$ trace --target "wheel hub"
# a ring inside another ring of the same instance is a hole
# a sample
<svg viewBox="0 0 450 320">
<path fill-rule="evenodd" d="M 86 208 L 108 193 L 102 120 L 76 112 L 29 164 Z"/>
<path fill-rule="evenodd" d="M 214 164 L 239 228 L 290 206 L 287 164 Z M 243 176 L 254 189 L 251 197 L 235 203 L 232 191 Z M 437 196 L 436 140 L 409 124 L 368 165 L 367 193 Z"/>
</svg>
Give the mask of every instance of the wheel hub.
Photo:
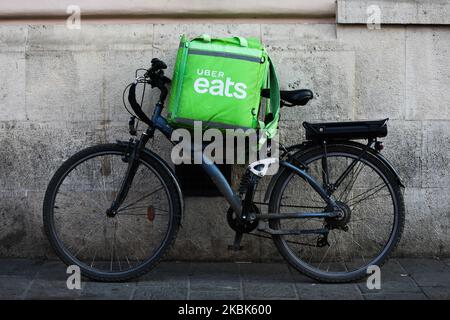
<svg viewBox="0 0 450 320">
<path fill-rule="evenodd" d="M 116 216 L 117 215 L 117 211 L 116 210 L 112 210 L 111 208 L 109 209 L 107 209 L 106 212 L 107 217 L 111 218 Z"/>
<path fill-rule="evenodd" d="M 351 217 L 351 211 L 350 207 L 346 204 L 340 201 L 336 201 L 337 209 L 335 207 L 334 211 L 338 211 L 339 215 L 335 217 L 331 218 L 326 218 L 325 220 L 330 229 L 337 229 L 335 228 L 341 229 L 345 231 L 348 229 L 347 225 L 350 221 Z M 326 210 L 329 211 L 333 211 L 333 209 L 327 207 Z"/>
</svg>

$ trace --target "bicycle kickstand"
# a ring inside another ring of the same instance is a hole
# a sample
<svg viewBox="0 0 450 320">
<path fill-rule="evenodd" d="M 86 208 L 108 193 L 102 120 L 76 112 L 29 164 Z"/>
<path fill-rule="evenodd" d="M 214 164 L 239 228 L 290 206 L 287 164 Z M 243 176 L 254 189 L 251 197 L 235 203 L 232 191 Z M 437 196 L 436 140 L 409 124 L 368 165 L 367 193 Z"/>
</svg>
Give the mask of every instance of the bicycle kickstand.
<svg viewBox="0 0 450 320">
<path fill-rule="evenodd" d="M 241 232 L 236 232 L 233 244 L 228 246 L 228 250 L 233 251 L 239 251 L 243 249 L 244 248 L 240 245 L 243 235 L 243 233 Z"/>
</svg>

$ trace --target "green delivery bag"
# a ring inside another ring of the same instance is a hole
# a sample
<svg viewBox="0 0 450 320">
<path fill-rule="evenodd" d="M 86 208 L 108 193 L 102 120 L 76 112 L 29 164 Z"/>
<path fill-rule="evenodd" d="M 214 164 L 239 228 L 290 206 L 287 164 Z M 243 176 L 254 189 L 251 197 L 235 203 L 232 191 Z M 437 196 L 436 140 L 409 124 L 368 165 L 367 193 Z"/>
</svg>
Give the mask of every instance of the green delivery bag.
<svg viewBox="0 0 450 320">
<path fill-rule="evenodd" d="M 279 116 L 279 106 L 280 102 L 278 82 L 274 68 L 264 48 L 258 39 L 237 37 L 225 38 L 212 38 L 206 35 L 190 40 L 182 35 L 174 71 L 172 87 L 169 102 L 169 121 L 173 126 L 192 127 L 195 121 L 202 121 L 203 128 L 214 128 L 225 129 L 229 128 L 256 129 L 262 129 L 270 139 L 276 132 Z M 271 98 L 270 104 L 261 111 L 261 88 L 270 88 Z M 265 117 L 270 113 L 271 117 Z M 266 118 L 271 120 L 262 121 Z"/>
</svg>

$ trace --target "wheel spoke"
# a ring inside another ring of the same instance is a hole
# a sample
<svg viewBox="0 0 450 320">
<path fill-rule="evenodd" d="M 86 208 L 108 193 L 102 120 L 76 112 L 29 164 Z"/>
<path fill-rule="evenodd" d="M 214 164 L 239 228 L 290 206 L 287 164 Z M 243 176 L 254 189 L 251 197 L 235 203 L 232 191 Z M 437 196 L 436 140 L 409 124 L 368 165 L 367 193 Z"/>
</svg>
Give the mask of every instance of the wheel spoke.
<svg viewBox="0 0 450 320">
<path fill-rule="evenodd" d="M 352 177 L 347 185 L 344 190 L 345 197 L 343 199 L 341 198 L 342 194 L 341 194 L 339 198 L 344 202 L 347 202 L 348 197 L 350 194 L 356 181 L 359 176 L 359 175 L 364 168 L 362 162 L 358 162 L 355 166 L 354 171 L 352 171 Z M 356 170 L 356 174 L 355 172 Z"/>
<path fill-rule="evenodd" d="M 149 207 L 150 206 L 139 206 L 137 207 L 129 207 L 120 209 L 116 212 L 120 213 L 120 212 L 133 210 L 140 209 L 145 209 Z M 152 206 L 151 205 L 152 209 L 168 213 L 169 211 L 164 209 L 158 208 Z"/>
<path fill-rule="evenodd" d="M 382 183 L 377 186 L 362 193 L 347 201 L 349 206 L 354 206 L 359 203 L 372 197 L 380 191 L 386 186 L 384 185 L 386 184 Z M 371 192 L 372 190 L 373 192 L 366 196 L 360 199 L 357 198 L 359 198 L 368 193 Z M 359 199 L 356 201 L 354 200 L 357 199 Z M 352 202 L 352 200 L 355 201 L 355 202 Z"/>
<path fill-rule="evenodd" d="M 74 257 L 77 257 L 80 252 L 86 247 L 87 244 L 86 241 L 74 255 Z M 94 227 L 92 228 L 91 228 L 87 235 L 86 234 L 84 238 L 82 239 L 85 240 L 87 236 L 91 235 L 94 231 L 98 229 L 99 228 Z"/>
<path fill-rule="evenodd" d="M 129 271 L 130 276 L 145 264 L 150 267 L 157 254 L 161 254 L 168 247 L 167 235 L 178 225 L 177 220 L 171 223 L 171 214 L 179 216 L 172 205 L 178 201 L 175 195 L 170 194 L 167 175 L 145 161 L 144 156 L 132 182 L 127 200 L 117 212 L 116 216 L 108 217 L 105 210 L 110 206 L 122 182 L 128 164 L 122 161 L 123 152 L 111 151 L 104 152 L 105 147 L 101 146 L 89 154 L 85 152 L 85 158 L 81 160 L 79 156 L 68 159 L 69 164 L 72 160 L 73 166 L 66 164 L 68 169 L 60 174 L 59 182 L 49 187 L 54 202 L 44 206 L 44 213 L 48 218 L 43 221 L 54 221 L 45 226 L 53 231 L 56 245 L 63 251 L 66 259 L 78 264 L 84 271 L 89 270 L 88 274 L 96 279 L 114 279 L 120 272 Z M 149 209 L 154 216 L 166 216 L 167 218 L 157 219 L 156 223 L 149 223 L 147 217 Z M 145 205 L 145 201 L 154 202 L 156 206 Z M 76 236 L 75 232 L 80 232 L 82 236 Z"/>
<path fill-rule="evenodd" d="M 121 208 L 120 210 L 122 210 L 126 209 L 147 198 L 159 191 L 163 190 L 163 187 L 161 187 L 157 189 L 139 198 L 135 201 Z"/>
<path fill-rule="evenodd" d="M 310 219 L 282 219 L 272 223 L 272 227 L 276 229 L 294 229 L 298 230 L 322 228 L 328 228 L 328 246 L 319 245 L 318 241 L 301 241 L 307 236 L 299 235 L 282 237 L 280 243 L 283 247 L 290 248 L 282 253 L 300 269 L 316 275 L 320 278 L 325 276 L 334 277 L 338 274 L 344 275 L 356 270 L 365 276 L 365 267 L 382 254 L 394 232 L 392 217 L 397 214 L 396 207 L 392 205 L 394 198 L 385 174 L 386 168 L 378 166 L 367 157 L 361 156 L 360 152 L 356 151 L 347 153 L 329 150 L 327 157 L 328 161 L 328 171 L 324 170 L 322 164 L 323 155 L 320 150 L 311 156 L 299 160 L 307 166 L 315 179 L 319 181 L 325 180 L 336 181 L 336 175 L 342 175 L 340 187 L 336 188 L 336 197 L 338 204 L 349 207 L 343 218 Z M 326 203 L 314 202 L 319 195 L 302 179 L 295 179 L 296 175 L 293 173 L 284 177 L 275 187 L 274 192 L 278 193 L 275 197 L 277 203 L 274 212 L 283 213 L 289 208 L 326 210 Z M 352 165 L 350 169 L 346 169 L 350 162 Z M 299 266 L 296 261 L 303 261 Z M 299 244 L 304 250 L 298 249 Z"/>
</svg>

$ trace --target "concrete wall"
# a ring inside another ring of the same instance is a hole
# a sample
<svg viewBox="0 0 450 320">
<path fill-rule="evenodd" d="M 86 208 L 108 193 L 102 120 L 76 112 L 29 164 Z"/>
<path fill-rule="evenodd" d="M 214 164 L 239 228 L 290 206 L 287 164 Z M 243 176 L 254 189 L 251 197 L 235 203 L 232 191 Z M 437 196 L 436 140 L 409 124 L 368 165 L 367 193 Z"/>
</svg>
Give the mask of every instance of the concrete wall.
<svg viewBox="0 0 450 320">
<path fill-rule="evenodd" d="M 450 169 L 450 92 L 447 87 L 450 80 L 450 28 L 426 26 L 383 26 L 381 30 L 369 30 L 363 25 L 307 24 L 207 24 L 82 25 L 81 30 L 69 30 L 62 26 L 0 26 L 0 256 L 53 256 L 42 230 L 41 214 L 44 191 L 51 176 L 64 159 L 83 147 L 97 143 L 127 138 L 127 114 L 122 108 L 121 96 L 124 86 L 133 80 L 135 68 L 148 67 L 151 57 L 159 57 L 167 61 L 172 71 L 179 33 L 195 35 L 207 33 L 219 36 L 240 35 L 261 37 L 278 68 L 282 88 L 311 88 L 316 98 L 307 106 L 283 110 L 281 126 L 283 141 L 289 143 L 300 142 L 303 136 L 301 122 L 307 120 L 336 120 L 367 119 L 389 117 L 390 134 L 385 140 L 385 154 L 399 171 L 406 184 L 405 197 L 407 208 L 406 230 L 396 255 L 432 256 L 450 256 Z M 186 199 L 185 221 L 170 257 L 177 259 L 210 259 L 263 260 L 280 258 L 270 241 L 246 237 L 244 241 L 245 251 L 237 253 L 226 251 L 234 235 L 225 222 L 226 202 L 219 198 Z M 167 158 L 170 151 L 161 139 L 152 145 Z"/>
</svg>

